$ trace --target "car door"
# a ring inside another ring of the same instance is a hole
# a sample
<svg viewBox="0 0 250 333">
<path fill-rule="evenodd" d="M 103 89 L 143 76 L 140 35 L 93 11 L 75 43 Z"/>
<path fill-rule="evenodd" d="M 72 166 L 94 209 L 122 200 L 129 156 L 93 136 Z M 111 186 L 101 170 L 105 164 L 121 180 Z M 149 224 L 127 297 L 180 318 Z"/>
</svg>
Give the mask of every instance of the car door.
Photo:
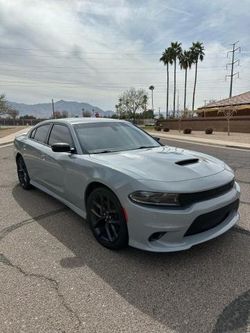
<svg viewBox="0 0 250 333">
<path fill-rule="evenodd" d="M 27 141 L 24 145 L 24 157 L 31 180 L 39 184 L 43 183 L 42 182 L 45 164 L 43 159 L 44 151 L 48 148 L 46 143 L 51 126 L 50 122 L 39 126 L 34 129 L 31 133 Z"/>
<path fill-rule="evenodd" d="M 68 143 L 71 147 L 75 147 L 69 127 L 65 124 L 58 123 L 54 123 L 51 129 L 47 142 L 47 147 L 43 151 L 43 161 L 42 163 L 44 168 L 43 173 L 42 185 L 57 195 L 67 200 L 65 185 L 65 178 L 68 177 L 68 170 L 70 165 L 74 163 L 75 154 L 63 152 L 52 152 L 51 146 L 56 143 Z"/>
</svg>

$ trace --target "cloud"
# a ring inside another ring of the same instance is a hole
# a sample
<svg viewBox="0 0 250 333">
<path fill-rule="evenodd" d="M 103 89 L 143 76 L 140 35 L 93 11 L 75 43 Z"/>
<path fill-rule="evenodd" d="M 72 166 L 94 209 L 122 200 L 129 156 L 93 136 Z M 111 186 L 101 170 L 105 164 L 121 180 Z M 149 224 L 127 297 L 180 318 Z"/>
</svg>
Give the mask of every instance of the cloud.
<svg viewBox="0 0 250 333">
<path fill-rule="evenodd" d="M 40 102 L 55 99 L 86 101 L 107 109 L 113 109 L 119 95 L 126 89 L 132 86 L 147 89 L 152 83 L 155 87 L 155 97 L 156 107 L 165 108 L 165 70 L 159 59 L 163 50 L 173 41 L 178 40 L 182 42 L 184 48 L 188 48 L 193 41 L 200 40 L 204 42 L 206 49 L 205 59 L 199 66 L 196 106 L 203 104 L 204 99 L 216 99 L 227 97 L 229 89 L 229 83 L 225 81 L 227 59 L 226 54 L 230 47 L 229 43 L 239 38 L 242 48 L 240 72 L 240 79 L 235 81 L 234 94 L 249 90 L 250 60 L 249 46 L 250 39 L 247 27 L 249 7 L 248 1 L 241 1 L 241 6 L 230 0 L 212 1 L 165 1 L 154 0 L 148 1 L 128 1 L 122 0 L 96 1 L 16 0 L 8 1 L 0 0 L 1 39 L 0 44 L 0 91 L 6 93 L 8 99 L 15 101 L 32 102 Z M 184 73 L 178 69 L 177 78 L 180 108 L 183 102 Z M 191 107 L 191 96 L 193 80 L 193 70 L 189 73 L 188 96 L 188 103 Z"/>
</svg>

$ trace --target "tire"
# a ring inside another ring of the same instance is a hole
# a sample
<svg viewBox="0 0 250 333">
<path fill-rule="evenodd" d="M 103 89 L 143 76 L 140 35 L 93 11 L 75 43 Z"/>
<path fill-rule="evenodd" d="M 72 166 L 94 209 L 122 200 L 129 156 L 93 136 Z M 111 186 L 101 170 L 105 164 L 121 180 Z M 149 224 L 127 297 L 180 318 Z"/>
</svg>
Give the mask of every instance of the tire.
<svg viewBox="0 0 250 333">
<path fill-rule="evenodd" d="M 24 161 L 22 156 L 19 156 L 16 161 L 17 167 L 17 173 L 19 181 L 20 184 L 22 188 L 26 190 L 30 190 L 32 187 L 32 185 L 30 183 L 30 178 L 28 173 L 27 168 Z"/>
<path fill-rule="evenodd" d="M 123 209 L 118 199 L 113 192 L 108 189 L 104 187 L 98 187 L 91 192 L 87 199 L 87 219 L 94 236 L 99 243 L 105 247 L 114 250 L 122 249 L 128 246 L 128 234 L 127 225 L 124 214 Z"/>
</svg>

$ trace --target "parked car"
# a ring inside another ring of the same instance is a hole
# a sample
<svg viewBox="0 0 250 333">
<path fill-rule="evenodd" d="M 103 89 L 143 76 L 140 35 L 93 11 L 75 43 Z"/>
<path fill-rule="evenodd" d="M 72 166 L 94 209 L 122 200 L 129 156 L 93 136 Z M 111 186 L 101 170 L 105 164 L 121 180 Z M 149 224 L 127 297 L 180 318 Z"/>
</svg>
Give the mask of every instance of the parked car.
<svg viewBox="0 0 250 333">
<path fill-rule="evenodd" d="M 233 170 L 223 162 L 211 156 L 196 152 L 163 145 L 155 138 L 128 122 L 119 120 L 88 118 L 76 118 L 72 119 L 48 120 L 38 124 L 27 133 L 16 138 L 14 143 L 18 177 L 22 187 L 27 190 L 33 186 L 58 199 L 89 222 L 90 227 L 97 241 L 106 247 L 113 249 L 119 249 L 129 245 L 140 249 L 159 252 L 177 251 L 188 249 L 194 245 L 207 241 L 222 234 L 231 228 L 239 219 L 238 211 L 240 192 L 239 185 L 235 182 Z"/>
</svg>

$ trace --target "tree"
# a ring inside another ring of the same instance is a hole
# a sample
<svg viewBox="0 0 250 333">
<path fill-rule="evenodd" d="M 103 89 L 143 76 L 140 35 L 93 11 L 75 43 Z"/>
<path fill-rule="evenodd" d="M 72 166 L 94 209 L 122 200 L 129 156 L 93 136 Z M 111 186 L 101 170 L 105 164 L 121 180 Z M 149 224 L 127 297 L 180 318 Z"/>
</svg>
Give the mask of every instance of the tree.
<svg viewBox="0 0 250 333">
<path fill-rule="evenodd" d="M 203 61 L 204 57 L 205 56 L 203 43 L 197 41 L 196 43 L 193 43 L 190 49 L 191 53 L 192 61 L 195 65 L 195 75 L 193 92 L 192 109 L 192 113 L 194 112 L 195 98 L 196 88 L 197 80 L 197 76 L 198 60 Z"/>
<path fill-rule="evenodd" d="M 186 110 L 186 100 L 187 82 L 187 73 L 188 69 L 190 69 L 192 65 L 193 61 L 192 60 L 192 55 L 190 50 L 188 51 L 184 50 L 179 56 L 179 60 L 180 68 L 185 70 L 185 76 L 184 93 L 184 108 L 182 109 Z"/>
<path fill-rule="evenodd" d="M 149 90 L 151 90 L 151 98 L 152 106 L 152 110 L 154 110 L 153 96 L 154 87 L 155 86 L 151 85 L 149 86 Z"/>
<path fill-rule="evenodd" d="M 165 50 L 162 54 L 160 61 L 163 62 L 164 66 L 166 66 L 166 118 L 168 118 L 169 108 L 169 64 L 172 65 L 173 63 L 171 49 L 169 48 L 167 49 L 165 49 Z"/>
<path fill-rule="evenodd" d="M 177 60 L 182 52 L 181 43 L 177 42 L 171 42 L 171 46 L 170 47 L 172 59 L 174 66 L 174 83 L 173 100 L 173 117 L 175 117 L 176 105 L 176 64 Z"/>
<path fill-rule="evenodd" d="M 63 118 L 62 117 L 62 115 L 60 111 L 56 110 L 55 112 L 54 110 L 54 118 L 57 119 Z"/>
<path fill-rule="evenodd" d="M 61 114 L 62 114 L 62 118 L 68 118 L 68 112 L 69 111 L 63 110 Z"/>
<path fill-rule="evenodd" d="M 237 114 L 237 111 L 235 105 L 229 105 L 224 107 L 223 107 L 217 112 L 218 116 L 221 112 L 224 115 L 227 120 L 227 129 L 228 137 L 230 134 L 230 121 L 233 116 Z"/>
<path fill-rule="evenodd" d="M 140 89 L 136 90 L 135 88 L 130 88 L 130 89 L 126 91 L 120 96 L 119 101 L 119 112 L 121 116 L 121 118 L 127 118 L 125 117 L 132 118 L 134 122 L 135 120 L 135 116 L 137 112 L 144 112 L 147 106 L 148 98 L 146 91 L 144 89 Z"/>
<path fill-rule="evenodd" d="M 91 117 L 91 112 L 89 111 L 82 111 L 82 117 Z"/>
<path fill-rule="evenodd" d="M 147 110 L 148 97 L 149 96 L 145 95 L 143 97 L 143 107 L 144 111 L 142 112 L 146 112 Z"/>
<path fill-rule="evenodd" d="M 6 113 L 7 105 L 7 103 L 5 99 L 5 95 L 3 94 L 1 94 L 0 97 L 0 114 L 2 114 Z"/>
<path fill-rule="evenodd" d="M 19 114 L 19 110 L 18 112 L 16 109 L 8 107 L 8 109 L 7 114 L 11 116 L 10 117 L 14 118 L 13 119 L 14 121 Z"/>
<path fill-rule="evenodd" d="M 142 116 L 143 119 L 153 119 L 154 118 L 154 114 L 153 110 L 150 110 L 150 109 L 146 111 L 143 111 Z"/>
<path fill-rule="evenodd" d="M 7 100 L 6 102 L 5 96 L 6 95 L 2 94 L 0 96 L 0 115 L 3 114 L 7 114 L 15 120 L 18 115 L 19 115 L 19 111 L 16 110 L 10 106 L 9 107 Z"/>
<path fill-rule="evenodd" d="M 35 116 L 26 114 L 27 115 L 21 116 L 20 115 L 19 119 L 24 119 L 25 121 L 25 119 L 29 120 L 33 119 L 37 119 Z"/>
<path fill-rule="evenodd" d="M 9 107 L 7 100 L 6 102 L 5 96 L 6 95 L 2 94 L 0 96 L 0 115 L 3 114 L 8 115 L 14 119 L 14 121 L 19 114 L 19 111 L 18 111 L 10 106 Z"/>
</svg>

